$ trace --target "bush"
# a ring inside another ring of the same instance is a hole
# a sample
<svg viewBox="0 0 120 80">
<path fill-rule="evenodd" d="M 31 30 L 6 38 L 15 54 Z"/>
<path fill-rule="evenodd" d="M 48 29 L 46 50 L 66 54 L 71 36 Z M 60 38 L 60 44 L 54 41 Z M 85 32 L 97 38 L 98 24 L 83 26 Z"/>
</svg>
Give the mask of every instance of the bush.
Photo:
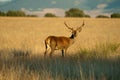
<svg viewBox="0 0 120 80">
<path fill-rule="evenodd" d="M 39 17 L 36 15 L 25 15 L 28 17 Z"/>
<path fill-rule="evenodd" d="M 6 13 L 5 13 L 1 11 L 0 12 L 0 16 L 6 16 Z"/>
<path fill-rule="evenodd" d="M 96 18 L 110 18 L 107 16 L 103 15 L 100 15 L 96 16 Z"/>
<path fill-rule="evenodd" d="M 11 10 L 7 12 L 6 15 L 9 16 L 26 16 L 26 14 L 22 11 L 15 11 Z"/>
<path fill-rule="evenodd" d="M 111 18 L 120 18 L 120 13 L 113 13 L 112 15 L 111 13 Z"/>
<path fill-rule="evenodd" d="M 43 16 L 46 17 L 55 17 L 57 16 L 51 13 L 47 13 Z"/>
<path fill-rule="evenodd" d="M 81 10 L 77 8 L 73 8 L 69 9 L 69 10 L 65 12 L 65 17 L 84 17 L 85 15 L 83 11 L 84 10 Z"/>
<path fill-rule="evenodd" d="M 90 15 L 87 15 L 87 14 L 83 17 L 90 18 Z"/>
</svg>

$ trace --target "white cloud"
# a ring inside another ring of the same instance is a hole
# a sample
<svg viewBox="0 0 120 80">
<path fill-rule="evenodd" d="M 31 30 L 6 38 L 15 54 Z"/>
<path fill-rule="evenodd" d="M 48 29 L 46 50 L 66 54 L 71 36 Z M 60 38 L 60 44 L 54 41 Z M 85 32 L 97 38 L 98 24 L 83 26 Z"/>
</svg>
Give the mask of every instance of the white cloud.
<svg viewBox="0 0 120 80">
<path fill-rule="evenodd" d="M 56 4 L 57 2 L 56 1 L 52 1 L 51 4 Z"/>
<path fill-rule="evenodd" d="M 105 0 L 109 3 L 111 3 L 116 0 Z"/>
<path fill-rule="evenodd" d="M 36 15 L 40 17 L 42 17 L 47 13 L 52 13 L 56 15 L 57 16 L 61 17 L 65 16 L 65 10 L 64 9 L 56 8 L 48 8 L 41 10 L 35 11 L 31 11 L 24 8 L 21 8 L 21 10 L 25 12 L 27 14 L 32 15 Z"/>
<path fill-rule="evenodd" d="M 79 5 L 84 3 L 85 2 L 87 1 L 83 0 L 74 0 L 74 6 L 79 6 Z"/>
<path fill-rule="evenodd" d="M 42 10 L 42 8 L 38 8 L 38 10 Z"/>
<path fill-rule="evenodd" d="M 81 3 L 80 2 L 79 0 L 75 0 L 74 5 L 77 6 Z"/>
<path fill-rule="evenodd" d="M 95 9 L 93 10 L 85 10 L 85 13 L 90 15 L 91 17 L 95 17 L 99 15 L 111 16 L 110 15 L 111 13 L 104 12 L 104 10 L 99 9 Z"/>
<path fill-rule="evenodd" d="M 106 4 L 99 4 L 95 7 L 98 7 L 92 10 L 85 10 L 85 13 L 91 15 L 91 17 L 95 17 L 99 15 L 101 15 L 110 16 L 111 14 L 112 13 L 107 13 L 105 8 L 109 5 Z"/>
<path fill-rule="evenodd" d="M 0 0 L 0 2 L 9 2 L 13 0 L 11 0 Z"/>
<path fill-rule="evenodd" d="M 98 4 L 97 7 L 99 9 L 103 9 L 107 7 L 109 5 L 105 4 Z"/>
</svg>

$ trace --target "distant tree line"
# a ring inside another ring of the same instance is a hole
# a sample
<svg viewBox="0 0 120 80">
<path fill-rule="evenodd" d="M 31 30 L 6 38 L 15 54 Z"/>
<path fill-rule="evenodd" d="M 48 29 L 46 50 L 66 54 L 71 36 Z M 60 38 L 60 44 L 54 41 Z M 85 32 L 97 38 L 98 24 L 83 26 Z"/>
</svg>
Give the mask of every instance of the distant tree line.
<svg viewBox="0 0 120 80">
<path fill-rule="evenodd" d="M 84 11 L 78 8 L 72 8 L 67 11 L 65 11 L 65 17 L 85 17 L 90 18 L 91 16 L 87 14 L 84 13 Z M 37 17 L 37 15 L 26 15 L 25 12 L 18 10 L 19 11 L 10 10 L 6 12 L 4 12 L 0 11 L 0 16 L 9 16 L 22 17 Z M 110 17 L 103 15 L 99 15 L 95 17 L 97 18 L 120 18 L 120 13 L 114 13 L 110 15 Z M 52 13 L 47 13 L 43 16 L 46 17 L 56 17 L 58 16 Z"/>
<path fill-rule="evenodd" d="M 65 17 L 85 17 L 90 18 L 91 16 L 87 14 L 84 13 L 84 11 L 77 8 L 73 8 L 69 9 L 69 10 L 65 12 Z M 111 17 L 104 15 L 99 15 L 95 17 L 97 18 L 120 18 L 120 13 L 114 13 L 109 16 Z M 50 13 L 47 13 L 43 16 L 46 17 L 58 17 L 54 14 Z"/>
<path fill-rule="evenodd" d="M 0 11 L 0 16 L 5 16 L 18 17 L 38 17 L 35 15 L 26 15 L 25 12 L 24 12 L 20 10 L 14 11 L 15 10 L 10 10 L 6 12 L 4 12 Z"/>
<path fill-rule="evenodd" d="M 90 17 L 90 16 L 84 13 L 84 11 L 77 8 L 73 8 L 69 9 L 69 10 L 65 12 L 65 17 Z M 46 17 L 58 17 L 54 14 L 50 13 L 47 13 L 43 16 Z"/>
</svg>

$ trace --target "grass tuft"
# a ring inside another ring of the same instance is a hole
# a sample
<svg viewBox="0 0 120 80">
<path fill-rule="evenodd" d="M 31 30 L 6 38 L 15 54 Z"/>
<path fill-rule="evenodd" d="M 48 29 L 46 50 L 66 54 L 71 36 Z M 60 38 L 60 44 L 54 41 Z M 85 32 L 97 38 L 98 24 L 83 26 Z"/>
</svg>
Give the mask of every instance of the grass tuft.
<svg viewBox="0 0 120 80">
<path fill-rule="evenodd" d="M 89 48 L 91 49 L 84 48 L 80 48 L 80 52 L 79 50 L 78 54 L 76 54 L 76 58 L 77 57 L 81 59 L 90 59 L 99 58 L 103 59 L 110 58 L 110 59 L 115 55 L 118 56 L 116 55 L 118 53 L 116 53 L 119 47 L 120 47 L 120 43 L 103 43 L 105 44 L 100 44 L 95 46 L 95 48 Z M 111 57 L 111 55 L 112 55 L 112 56 Z M 115 53 L 115 54 L 114 54 L 114 53 Z"/>
</svg>

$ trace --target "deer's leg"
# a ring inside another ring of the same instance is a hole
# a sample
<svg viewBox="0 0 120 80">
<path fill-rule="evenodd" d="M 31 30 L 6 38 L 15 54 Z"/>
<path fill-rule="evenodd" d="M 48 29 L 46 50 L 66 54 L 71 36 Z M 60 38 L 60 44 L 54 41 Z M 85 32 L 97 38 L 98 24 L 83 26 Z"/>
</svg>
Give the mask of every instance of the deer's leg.
<svg viewBox="0 0 120 80">
<path fill-rule="evenodd" d="M 51 51 L 49 55 L 51 56 L 49 57 L 52 57 L 52 53 L 53 54 L 55 49 L 52 49 L 51 47 Z"/>
<path fill-rule="evenodd" d="M 51 49 L 50 56 L 51 58 L 53 53 L 54 53 L 55 49 L 55 45 L 51 45 Z"/>
<path fill-rule="evenodd" d="M 55 40 L 51 40 L 50 49 L 51 47 L 50 58 L 54 52 L 56 48 L 56 44 L 57 45 Z"/>
<path fill-rule="evenodd" d="M 46 56 L 48 49 L 47 43 L 45 41 L 45 49 L 44 56 Z"/>
<path fill-rule="evenodd" d="M 62 57 L 65 57 L 66 55 L 67 49 L 62 49 Z"/>
<path fill-rule="evenodd" d="M 50 48 L 46 48 L 44 53 L 44 57 L 45 57 L 49 49 Z"/>
<path fill-rule="evenodd" d="M 46 45 L 45 47 L 44 58 L 48 52 L 51 48 L 49 45 Z"/>
<path fill-rule="evenodd" d="M 68 48 L 64 49 L 64 56 L 66 56 L 67 49 Z"/>
<path fill-rule="evenodd" d="M 64 57 L 64 49 L 62 49 L 62 57 Z"/>
</svg>

